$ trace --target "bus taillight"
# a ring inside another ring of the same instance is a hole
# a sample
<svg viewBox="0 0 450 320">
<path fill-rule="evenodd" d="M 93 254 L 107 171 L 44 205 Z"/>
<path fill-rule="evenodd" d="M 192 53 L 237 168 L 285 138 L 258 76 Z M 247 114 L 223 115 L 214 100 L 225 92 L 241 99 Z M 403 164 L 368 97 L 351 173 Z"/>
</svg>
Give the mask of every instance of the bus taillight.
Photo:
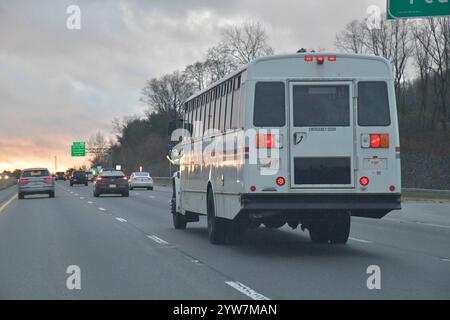
<svg viewBox="0 0 450 320">
<path fill-rule="evenodd" d="M 376 134 L 372 134 L 370 137 L 370 147 L 373 148 L 379 148 L 381 143 L 381 140 L 380 135 Z"/>
<path fill-rule="evenodd" d="M 319 64 L 323 64 L 325 60 L 324 56 L 318 56 L 316 59 L 317 63 Z"/>
<path fill-rule="evenodd" d="M 304 58 L 306 62 L 312 62 L 313 60 L 313 56 L 305 56 L 305 58 Z"/>
</svg>

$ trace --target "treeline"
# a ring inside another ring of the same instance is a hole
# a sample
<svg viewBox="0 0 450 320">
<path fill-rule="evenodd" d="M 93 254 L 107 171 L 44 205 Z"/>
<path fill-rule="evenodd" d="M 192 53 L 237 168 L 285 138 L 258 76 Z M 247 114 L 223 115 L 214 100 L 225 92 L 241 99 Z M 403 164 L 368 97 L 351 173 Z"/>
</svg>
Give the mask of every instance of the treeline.
<svg viewBox="0 0 450 320">
<path fill-rule="evenodd" d="M 270 55 L 275 52 L 268 44 L 268 35 L 260 23 L 247 23 L 227 28 L 223 30 L 220 42 L 206 51 L 204 61 L 199 61 L 187 66 L 184 70 L 175 71 L 158 78 L 149 79 L 142 90 L 141 101 L 148 107 L 144 117 L 136 116 L 114 121 L 117 142 L 112 143 L 112 163 L 120 164 L 126 173 L 142 169 L 146 171 L 150 171 L 153 176 L 169 176 L 171 167 L 166 159 L 168 148 L 168 126 L 171 121 L 180 117 L 182 105 L 186 99 L 196 92 L 219 80 L 229 73 L 260 56 Z M 108 159 L 100 154 L 92 161 L 97 165 L 107 166 Z"/>
<path fill-rule="evenodd" d="M 375 23 L 368 18 L 353 21 L 347 24 L 346 28 L 337 35 L 335 45 L 345 52 L 374 54 L 385 57 L 391 62 L 393 69 L 398 108 L 402 130 L 437 131 L 448 131 L 449 120 L 450 76 L 448 71 L 450 67 L 450 18 L 445 17 L 417 20 L 388 20 L 384 19 Z"/>
</svg>

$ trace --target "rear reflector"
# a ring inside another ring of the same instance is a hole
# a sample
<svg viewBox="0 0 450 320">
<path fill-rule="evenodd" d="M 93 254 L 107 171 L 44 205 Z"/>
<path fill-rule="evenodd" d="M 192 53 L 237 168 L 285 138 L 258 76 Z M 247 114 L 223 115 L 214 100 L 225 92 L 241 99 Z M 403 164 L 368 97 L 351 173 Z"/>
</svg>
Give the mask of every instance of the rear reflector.
<svg viewBox="0 0 450 320">
<path fill-rule="evenodd" d="M 286 182 L 285 178 L 283 177 L 278 177 L 276 180 L 276 184 L 279 186 L 284 186 Z"/>
<path fill-rule="evenodd" d="M 44 178 L 43 181 L 46 182 L 52 182 L 53 180 L 53 178 Z"/>
<path fill-rule="evenodd" d="M 256 186 L 251 186 L 250 189 L 250 191 L 255 192 L 256 190 Z"/>
<path fill-rule="evenodd" d="M 360 184 L 363 186 L 367 186 L 369 183 L 369 178 L 364 176 L 360 178 Z"/>
<path fill-rule="evenodd" d="M 20 178 L 19 183 L 27 183 L 30 181 L 27 179 L 21 179 Z"/>
</svg>

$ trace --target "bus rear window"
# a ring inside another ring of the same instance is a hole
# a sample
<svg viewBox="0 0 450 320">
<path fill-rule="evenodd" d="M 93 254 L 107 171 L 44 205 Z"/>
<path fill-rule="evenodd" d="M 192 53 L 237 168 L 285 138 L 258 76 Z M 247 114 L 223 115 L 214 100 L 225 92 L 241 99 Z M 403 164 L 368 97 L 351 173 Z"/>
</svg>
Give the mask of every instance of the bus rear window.
<svg viewBox="0 0 450 320">
<path fill-rule="evenodd" d="M 254 125 L 257 127 L 281 127 L 285 125 L 285 86 L 283 82 L 258 82 L 256 85 L 254 111 Z"/>
<path fill-rule="evenodd" d="M 294 126 L 299 127 L 314 127 L 325 126 L 336 127 L 340 126 L 344 127 L 350 125 L 350 108 L 349 85 L 298 85 L 293 87 L 293 104 Z"/>
<path fill-rule="evenodd" d="M 391 121 L 390 116 L 389 103 L 387 85 L 385 82 L 359 82 L 358 87 L 358 122 L 359 126 L 389 126 Z"/>
</svg>

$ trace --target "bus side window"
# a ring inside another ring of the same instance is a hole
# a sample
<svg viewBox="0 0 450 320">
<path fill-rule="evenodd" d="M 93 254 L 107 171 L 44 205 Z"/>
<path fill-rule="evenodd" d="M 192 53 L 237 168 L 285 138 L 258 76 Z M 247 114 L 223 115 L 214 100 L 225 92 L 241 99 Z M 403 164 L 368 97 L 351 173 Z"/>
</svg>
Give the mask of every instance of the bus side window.
<svg viewBox="0 0 450 320">
<path fill-rule="evenodd" d="M 240 115 L 242 111 L 242 106 L 240 100 L 240 76 L 235 78 L 233 92 L 233 106 L 232 121 L 231 128 L 236 129 L 240 127 Z"/>
<path fill-rule="evenodd" d="M 214 129 L 219 130 L 220 130 L 220 124 L 219 126 L 220 120 L 221 101 L 221 86 L 217 86 L 219 87 L 216 87 L 216 103 L 215 114 Z"/>
<path fill-rule="evenodd" d="M 227 99 L 228 82 L 227 82 L 222 85 L 222 94 L 221 107 L 220 126 L 220 130 L 221 132 L 225 132 L 226 115 Z"/>
<path fill-rule="evenodd" d="M 231 127 L 231 120 L 233 104 L 233 85 L 234 83 L 232 78 L 228 83 L 227 92 L 227 102 L 226 115 L 226 119 L 225 130 L 229 130 Z"/>
<path fill-rule="evenodd" d="M 205 119 L 206 101 L 206 94 L 203 94 L 202 97 L 201 102 L 202 100 L 201 111 L 199 127 L 200 136 L 203 137 L 204 135 L 204 127 Z"/>
</svg>

